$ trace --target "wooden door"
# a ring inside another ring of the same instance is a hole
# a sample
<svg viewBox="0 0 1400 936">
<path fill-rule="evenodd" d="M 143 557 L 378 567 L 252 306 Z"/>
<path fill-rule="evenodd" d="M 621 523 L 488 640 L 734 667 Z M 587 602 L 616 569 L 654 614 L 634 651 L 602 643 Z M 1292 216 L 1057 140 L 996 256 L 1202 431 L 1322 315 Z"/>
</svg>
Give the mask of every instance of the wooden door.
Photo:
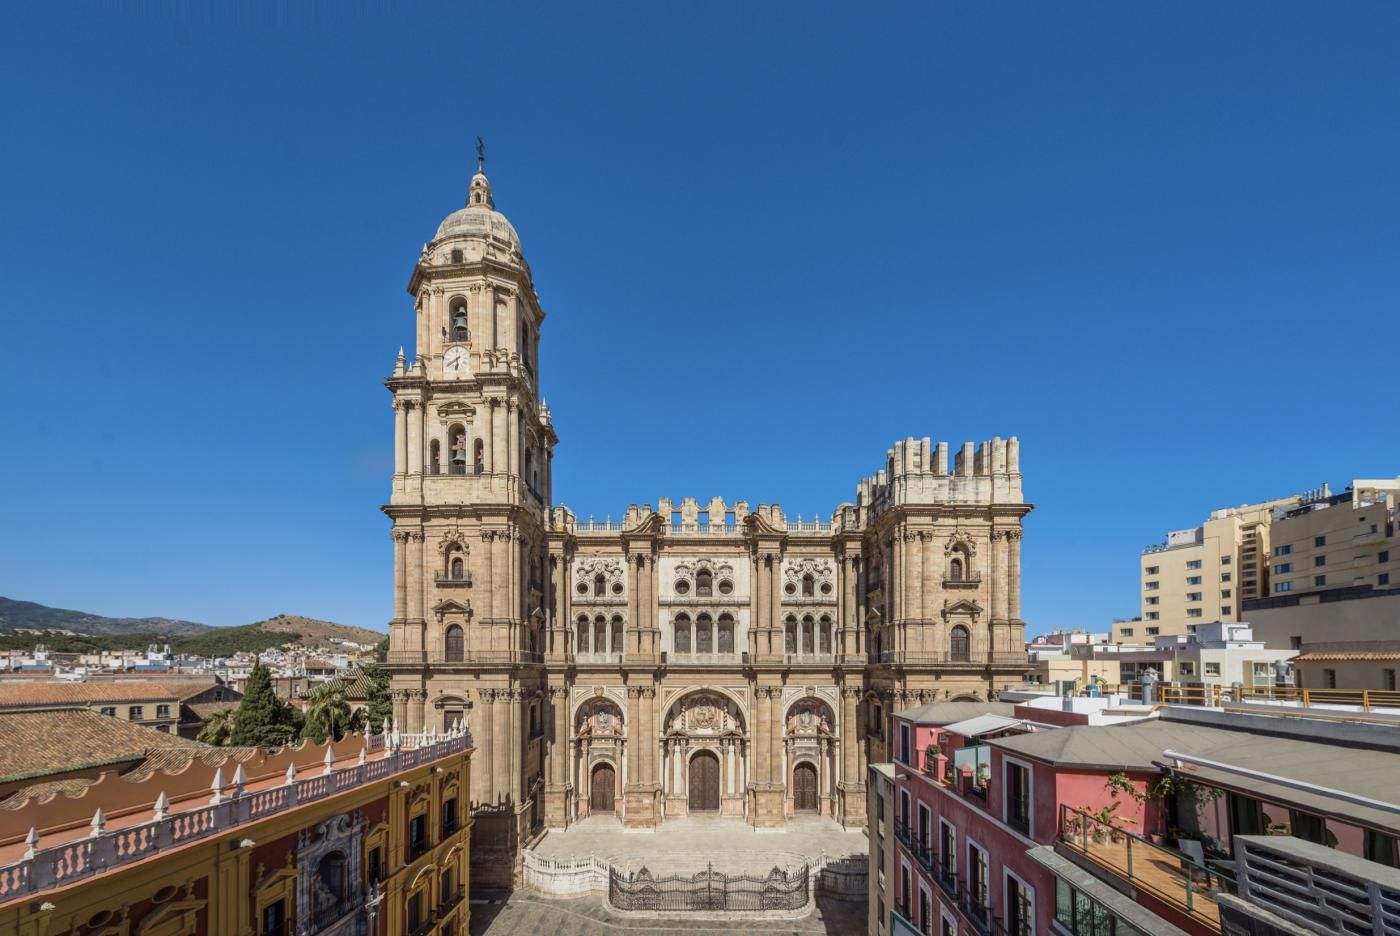
<svg viewBox="0 0 1400 936">
<path fill-rule="evenodd" d="M 815 812 L 818 808 L 817 770 L 810 763 L 802 763 L 795 766 L 793 772 L 795 809 L 800 812 Z"/>
<path fill-rule="evenodd" d="M 690 811 L 718 811 L 720 804 L 719 771 L 719 761 L 714 753 L 702 750 L 691 759 L 689 769 L 689 790 L 688 803 Z"/>
<path fill-rule="evenodd" d="M 611 764 L 599 764 L 593 770 L 591 780 L 590 812 L 594 814 L 611 814 L 615 812 L 615 772 Z"/>
</svg>

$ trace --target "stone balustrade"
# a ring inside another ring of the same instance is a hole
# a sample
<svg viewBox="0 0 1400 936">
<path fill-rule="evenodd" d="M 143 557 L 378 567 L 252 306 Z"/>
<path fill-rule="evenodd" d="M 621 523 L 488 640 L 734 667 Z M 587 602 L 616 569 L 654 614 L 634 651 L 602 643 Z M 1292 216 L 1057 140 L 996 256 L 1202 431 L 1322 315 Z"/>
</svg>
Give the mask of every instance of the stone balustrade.
<svg viewBox="0 0 1400 936">
<path fill-rule="evenodd" d="M 215 771 L 207 804 L 174 812 L 164 792 L 156 800 L 149 820 L 109 831 L 102 808 L 96 808 L 87 835 L 45 848 L 36 829 L 30 829 L 23 858 L 0 868 L 0 902 L 61 886 L 242 826 L 251 824 L 287 810 L 383 780 L 394 775 L 468 750 L 474 745 L 470 733 L 464 728 L 445 734 L 433 732 L 414 734 L 396 732 L 370 739 L 353 766 L 337 766 L 330 747 L 317 775 L 299 778 L 295 767 L 289 767 L 282 783 L 251 791 L 241 763 L 231 778 L 226 779 L 222 767 Z M 385 751 L 380 757 L 370 758 L 375 751 Z"/>
</svg>

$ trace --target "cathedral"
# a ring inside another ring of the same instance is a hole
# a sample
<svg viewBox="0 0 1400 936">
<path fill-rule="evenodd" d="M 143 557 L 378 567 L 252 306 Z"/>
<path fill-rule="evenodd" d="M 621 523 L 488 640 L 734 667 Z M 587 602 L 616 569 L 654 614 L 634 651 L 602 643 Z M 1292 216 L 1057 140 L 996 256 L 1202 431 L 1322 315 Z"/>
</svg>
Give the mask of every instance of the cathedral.
<svg viewBox="0 0 1400 936">
<path fill-rule="evenodd" d="M 393 396 L 395 462 L 388 514 L 394 543 L 394 606 L 388 658 L 396 721 L 404 731 L 447 730 L 466 718 L 478 747 L 471 779 L 473 876 L 480 885 L 511 884 L 521 848 L 545 828 L 606 814 L 630 829 L 654 830 L 673 817 L 700 814 L 741 817 L 756 829 L 780 829 L 794 814 L 822 815 L 849 826 L 865 824 L 865 766 L 889 759 L 890 714 L 929 701 L 989 698 L 1027 673 L 1020 596 L 1020 542 L 1025 514 L 1017 438 L 997 439 L 953 448 L 925 437 L 899 440 L 828 519 L 790 519 L 778 505 L 688 497 L 629 506 L 618 521 L 583 520 L 551 500 L 555 426 L 539 392 L 539 347 L 545 319 L 516 230 L 497 209 L 481 163 L 462 207 L 447 216 L 419 257 L 407 287 L 414 303 L 417 344 L 410 362 L 401 351 L 386 384 Z"/>
</svg>

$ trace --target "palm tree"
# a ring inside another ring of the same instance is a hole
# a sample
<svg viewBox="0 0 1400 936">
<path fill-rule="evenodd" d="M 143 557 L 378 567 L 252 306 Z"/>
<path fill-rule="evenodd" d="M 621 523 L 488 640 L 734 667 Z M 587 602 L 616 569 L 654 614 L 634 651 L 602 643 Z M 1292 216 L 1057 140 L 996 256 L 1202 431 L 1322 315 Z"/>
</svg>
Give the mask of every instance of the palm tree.
<svg viewBox="0 0 1400 936">
<path fill-rule="evenodd" d="M 302 736 L 322 743 L 329 739 L 340 740 L 351 721 L 351 711 L 344 688 L 338 683 L 323 683 L 313 691 L 306 704 L 304 712 L 305 720 Z"/>
<path fill-rule="evenodd" d="M 223 746 L 227 744 L 233 727 L 234 708 L 230 707 L 217 710 L 206 719 L 203 727 L 196 738 L 199 742 L 216 746 Z"/>
</svg>

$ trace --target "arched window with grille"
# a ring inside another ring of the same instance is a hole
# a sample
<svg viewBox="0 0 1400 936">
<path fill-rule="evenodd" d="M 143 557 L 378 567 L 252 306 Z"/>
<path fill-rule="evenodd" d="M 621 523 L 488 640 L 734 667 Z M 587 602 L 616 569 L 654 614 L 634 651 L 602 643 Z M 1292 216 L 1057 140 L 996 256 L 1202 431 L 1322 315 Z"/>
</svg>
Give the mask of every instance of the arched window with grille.
<svg viewBox="0 0 1400 936">
<path fill-rule="evenodd" d="M 802 624 L 802 637 L 801 641 L 800 652 L 806 654 L 810 654 L 814 652 L 815 648 L 814 635 L 814 619 L 809 615 L 803 617 Z"/>
<path fill-rule="evenodd" d="M 674 642 L 675 652 L 686 654 L 691 653 L 691 634 L 692 630 L 689 615 L 681 614 L 675 619 L 674 630 Z"/>
<path fill-rule="evenodd" d="M 577 652 L 582 653 L 589 653 L 589 622 L 586 616 L 581 615 L 578 620 L 576 626 L 576 632 Z"/>
<path fill-rule="evenodd" d="M 449 578 L 455 581 L 460 581 L 465 579 L 465 566 L 463 558 L 459 555 L 454 555 L 451 559 L 448 572 Z"/>
<path fill-rule="evenodd" d="M 964 580 L 965 570 L 964 563 L 961 557 L 954 556 L 950 561 L 948 577 L 950 581 L 959 582 Z"/>
<path fill-rule="evenodd" d="M 464 662 L 465 653 L 464 630 L 458 625 L 454 624 L 448 627 L 445 633 L 445 661 L 450 662 Z"/>
<path fill-rule="evenodd" d="M 832 624 L 831 619 L 827 616 L 823 615 L 820 620 L 819 625 L 819 637 L 820 641 L 819 652 L 823 654 L 830 654 L 832 651 Z"/>
<path fill-rule="evenodd" d="M 447 435 L 450 459 L 450 470 L 452 474 L 466 474 L 467 433 L 464 427 L 458 423 L 449 427 Z"/>
<path fill-rule="evenodd" d="M 713 644 L 713 623 L 711 617 L 707 614 L 701 614 L 697 617 L 695 634 L 696 642 L 696 653 L 712 653 L 714 649 Z"/>
<path fill-rule="evenodd" d="M 593 628 L 593 653 L 602 653 L 606 652 L 609 644 L 608 641 L 607 626 L 605 618 L 601 615 L 595 617 Z"/>
<path fill-rule="evenodd" d="M 612 638 L 611 649 L 614 654 L 622 654 L 624 649 L 624 636 L 625 628 L 623 620 L 620 615 L 614 615 L 612 619 Z"/>
<path fill-rule="evenodd" d="M 718 652 L 724 654 L 732 654 L 734 650 L 734 620 L 730 614 L 720 614 L 718 621 Z"/>
<path fill-rule="evenodd" d="M 696 595 L 699 597 L 708 597 L 713 595 L 713 575 L 709 570 L 701 569 L 696 574 Z"/>
<path fill-rule="evenodd" d="M 802 579 L 802 583 L 801 587 L 802 597 L 815 597 L 815 579 L 810 573 L 804 575 Z"/>
<path fill-rule="evenodd" d="M 797 653 L 797 622 L 795 617 L 790 616 L 785 620 L 784 633 L 784 638 L 785 652 L 789 654 L 793 654 Z"/>
<path fill-rule="evenodd" d="M 968 629 L 960 624 L 952 628 L 950 639 L 950 656 L 953 661 L 968 661 L 970 653 L 970 637 Z"/>
<path fill-rule="evenodd" d="M 593 592 L 594 596 L 603 597 L 606 593 L 606 577 L 601 573 L 594 576 L 593 583 L 594 588 Z"/>
</svg>

